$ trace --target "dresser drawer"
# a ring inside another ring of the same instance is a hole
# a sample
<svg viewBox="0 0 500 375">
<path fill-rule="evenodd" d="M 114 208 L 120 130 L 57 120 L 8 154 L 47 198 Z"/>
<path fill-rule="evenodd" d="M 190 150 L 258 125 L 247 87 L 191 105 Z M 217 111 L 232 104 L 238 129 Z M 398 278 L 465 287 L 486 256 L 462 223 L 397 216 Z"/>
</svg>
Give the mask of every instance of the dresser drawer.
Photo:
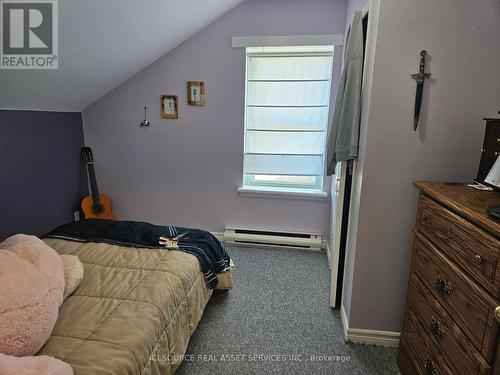
<svg viewBox="0 0 500 375">
<path fill-rule="evenodd" d="M 457 267 L 451 263 L 420 233 L 416 231 L 414 255 L 414 272 L 420 279 L 448 314 L 452 315 L 456 324 L 466 335 L 471 342 L 488 362 L 491 358 L 494 347 L 494 340 L 497 329 L 494 313 L 496 306 L 495 301 Z"/>
<path fill-rule="evenodd" d="M 476 280 L 491 292 L 494 296 L 498 296 L 500 278 L 498 272 L 500 271 L 497 266 L 500 242 L 482 230 L 438 204 L 430 198 L 422 194 L 420 200 L 420 206 L 416 229 L 425 234 L 425 236 Z"/>
<path fill-rule="evenodd" d="M 403 337 L 402 343 L 412 365 L 413 369 L 422 375 L 434 374 L 437 375 L 456 375 L 452 370 L 439 352 L 430 338 L 425 332 L 424 328 L 420 323 L 411 309 L 407 311 L 406 331 Z"/>
<path fill-rule="evenodd" d="M 413 310 L 416 316 L 424 328 L 425 332 L 439 349 L 448 361 L 451 367 L 456 367 L 456 375 L 489 375 L 492 369 L 447 312 L 442 308 L 440 304 L 432 295 L 422 282 L 416 275 L 412 275 L 410 283 L 409 304 L 409 308 Z"/>
</svg>

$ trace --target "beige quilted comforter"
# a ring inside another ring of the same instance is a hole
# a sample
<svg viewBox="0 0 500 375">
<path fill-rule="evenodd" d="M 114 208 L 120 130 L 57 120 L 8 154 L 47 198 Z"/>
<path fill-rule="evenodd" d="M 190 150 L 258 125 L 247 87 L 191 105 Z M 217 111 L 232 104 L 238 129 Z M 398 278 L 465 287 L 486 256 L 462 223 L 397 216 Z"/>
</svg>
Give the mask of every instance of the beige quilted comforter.
<svg viewBox="0 0 500 375">
<path fill-rule="evenodd" d="M 181 363 L 181 355 L 185 353 L 190 338 L 201 318 L 204 309 L 211 295 L 211 290 L 206 287 L 199 262 L 194 256 L 183 252 L 157 249 L 126 248 L 102 243 L 80 243 L 57 239 L 43 240 L 59 253 L 77 255 L 84 264 L 85 271 L 84 278 L 74 293 L 66 299 L 60 309 L 58 320 L 50 338 L 38 354 L 54 356 L 70 364 L 76 375 L 127 374 L 172 374 Z"/>
</svg>

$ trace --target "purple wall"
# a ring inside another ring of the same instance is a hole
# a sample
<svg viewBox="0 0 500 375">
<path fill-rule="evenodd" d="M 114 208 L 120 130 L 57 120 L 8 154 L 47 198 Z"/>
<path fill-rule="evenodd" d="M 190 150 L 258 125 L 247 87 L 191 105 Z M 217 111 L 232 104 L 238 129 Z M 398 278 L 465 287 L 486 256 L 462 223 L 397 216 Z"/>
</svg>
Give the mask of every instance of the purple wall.
<svg viewBox="0 0 500 375">
<path fill-rule="evenodd" d="M 0 220 L 0 241 L 12 234 L 20 232 L 40 235 L 59 225 L 72 220 L 72 212 L 77 209 L 82 196 L 87 193 L 86 181 L 83 167 L 80 161 L 80 148 L 84 143 L 81 114 L 73 112 L 49 112 L 0 110 L 0 183 L 1 211 Z"/>
<path fill-rule="evenodd" d="M 412 229 L 415 224 L 418 192 L 412 185 L 413 180 L 470 181 L 476 175 L 485 127 L 482 117 L 494 117 L 499 108 L 500 88 L 498 84 L 498 69 L 500 65 L 500 3 L 496 1 L 473 2 L 465 0 L 445 0 L 437 2 L 432 0 L 383 0 L 381 6 L 369 107 L 365 113 L 366 123 L 362 122 L 360 155 L 357 166 L 362 163 L 362 177 L 355 172 L 353 183 L 355 188 L 351 202 L 351 217 L 359 217 L 357 222 L 350 220 L 351 235 L 348 239 L 347 251 L 354 263 L 351 271 L 344 276 L 352 282 L 352 295 L 344 300 L 349 328 L 400 332 L 403 319 L 412 246 Z M 417 133 L 412 127 L 415 85 L 410 76 L 418 67 L 419 52 L 424 48 L 428 51 L 426 69 L 433 77 L 425 84 L 421 120 Z M 354 216 L 352 207 L 358 207 L 358 212 Z"/>
<path fill-rule="evenodd" d="M 328 233 L 329 200 L 310 200 L 240 196 L 236 190 L 242 181 L 245 49 L 233 49 L 230 45 L 230 36 L 329 34 L 343 34 L 345 26 L 345 2 L 341 0 L 313 0 L 305 1 L 285 0 L 248 1 L 239 6 L 84 110 L 83 117 L 87 143 L 93 147 L 97 165 L 96 169 L 102 192 L 112 197 L 118 218 L 144 220 L 159 223 L 199 227 L 214 231 L 222 231 L 225 225 Z M 203 108 L 186 105 L 186 84 L 187 80 L 204 80 L 206 85 L 206 104 Z M 160 98 L 161 94 L 177 94 L 180 101 L 180 116 L 178 120 L 165 120 L 160 118 Z M 153 124 L 147 129 L 139 129 L 144 104 L 148 106 L 149 119 Z M 333 84 L 336 88 L 340 65 L 337 59 Z M 329 187 L 329 178 L 324 184 Z"/>
<path fill-rule="evenodd" d="M 364 8 L 368 1 L 369 0 L 347 0 L 346 11 L 346 23 L 350 24 L 352 20 L 353 16 L 356 11 L 360 11 Z"/>
</svg>

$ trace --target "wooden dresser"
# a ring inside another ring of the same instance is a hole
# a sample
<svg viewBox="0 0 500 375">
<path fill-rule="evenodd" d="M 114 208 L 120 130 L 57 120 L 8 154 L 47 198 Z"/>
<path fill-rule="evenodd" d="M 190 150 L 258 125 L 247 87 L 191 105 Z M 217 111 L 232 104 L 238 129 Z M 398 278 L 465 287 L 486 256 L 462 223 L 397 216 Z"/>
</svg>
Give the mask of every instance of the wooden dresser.
<svg viewBox="0 0 500 375">
<path fill-rule="evenodd" d="M 500 204 L 500 193 L 475 190 L 464 185 L 422 182 L 416 182 L 415 186 L 421 191 L 418 207 L 407 299 L 407 305 L 397 364 L 404 375 L 451 375 L 500 374 L 500 336 L 498 332 L 500 313 L 500 275 L 499 253 L 500 249 L 500 220 L 491 219 L 486 213 L 488 204 Z"/>
</svg>

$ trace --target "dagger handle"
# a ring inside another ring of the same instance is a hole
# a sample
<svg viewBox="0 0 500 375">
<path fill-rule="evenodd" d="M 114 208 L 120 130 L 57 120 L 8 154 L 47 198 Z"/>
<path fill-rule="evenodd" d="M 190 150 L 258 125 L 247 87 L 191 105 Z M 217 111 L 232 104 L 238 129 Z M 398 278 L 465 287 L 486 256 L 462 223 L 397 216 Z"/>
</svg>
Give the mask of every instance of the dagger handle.
<svg viewBox="0 0 500 375">
<path fill-rule="evenodd" d="M 425 57 L 427 53 L 426 50 L 422 50 L 420 54 L 421 58 L 420 59 L 419 71 L 423 73 L 424 73 L 425 69 Z"/>
</svg>

